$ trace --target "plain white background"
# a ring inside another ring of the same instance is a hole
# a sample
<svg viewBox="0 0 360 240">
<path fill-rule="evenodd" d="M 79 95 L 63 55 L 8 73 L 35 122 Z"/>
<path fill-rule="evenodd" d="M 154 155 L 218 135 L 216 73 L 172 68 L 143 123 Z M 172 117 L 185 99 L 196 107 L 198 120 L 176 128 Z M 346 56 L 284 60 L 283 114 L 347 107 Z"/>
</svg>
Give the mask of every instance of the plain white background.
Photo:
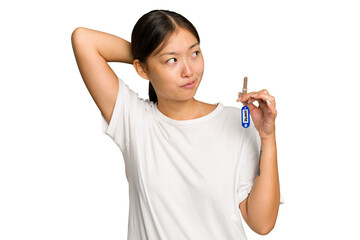
<svg viewBox="0 0 360 240">
<path fill-rule="evenodd" d="M 205 62 L 205 73 L 195 98 L 213 104 L 218 102 L 240 108 L 242 104 L 236 102 L 237 92 L 241 90 L 243 76 L 249 77 L 249 92 L 266 88 L 276 98 L 278 114 L 276 122 L 281 191 L 286 203 L 281 205 L 276 228 L 268 236 L 260 236 L 245 227 L 249 239 L 357 239 L 359 204 L 358 143 L 359 129 L 358 90 L 360 58 L 359 8 L 356 1 L 319 1 L 315 0 L 291 1 L 184 1 L 122 1 L 118 0 L 92 1 L 34 1 L 2 1 L 0 8 L 1 37 L 0 42 L 0 104 L 1 108 L 0 145 L 0 240 L 35 239 L 39 240 L 58 239 L 126 239 L 128 214 L 128 187 L 121 152 L 108 136 L 101 132 L 101 115 L 81 79 L 72 50 L 70 38 L 73 30 L 80 26 L 108 32 L 129 40 L 133 26 L 142 15 L 153 9 L 168 9 L 181 13 L 195 25 L 200 35 Z M 137 76 L 131 65 L 111 63 L 113 70 L 142 98 L 147 98 L 148 82 Z"/>
</svg>

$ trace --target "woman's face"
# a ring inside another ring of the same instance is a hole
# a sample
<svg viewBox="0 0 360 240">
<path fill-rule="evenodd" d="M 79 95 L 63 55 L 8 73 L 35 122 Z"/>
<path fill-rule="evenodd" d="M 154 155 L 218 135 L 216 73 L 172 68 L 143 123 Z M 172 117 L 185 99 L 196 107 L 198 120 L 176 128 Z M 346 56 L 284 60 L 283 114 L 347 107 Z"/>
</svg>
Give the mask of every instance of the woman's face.
<svg viewBox="0 0 360 240">
<path fill-rule="evenodd" d="M 200 49 L 199 43 L 194 35 L 186 29 L 179 28 L 179 30 L 173 33 L 166 44 L 160 52 L 155 51 L 147 58 L 146 69 L 148 78 L 151 82 L 155 90 L 159 102 L 172 100 L 179 101 L 189 100 L 189 99 L 193 98 L 200 83 L 204 72 L 204 61 Z M 190 88 L 185 88 L 182 86 L 186 84 L 195 81 L 194 87 Z"/>
</svg>

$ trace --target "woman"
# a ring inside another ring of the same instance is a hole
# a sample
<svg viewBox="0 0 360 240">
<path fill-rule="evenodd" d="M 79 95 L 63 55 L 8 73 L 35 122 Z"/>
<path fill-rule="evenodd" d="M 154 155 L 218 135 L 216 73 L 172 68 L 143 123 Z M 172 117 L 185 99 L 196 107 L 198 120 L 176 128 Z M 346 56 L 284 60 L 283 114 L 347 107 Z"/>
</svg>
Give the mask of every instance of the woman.
<svg viewBox="0 0 360 240">
<path fill-rule="evenodd" d="M 240 216 L 240 212 L 246 222 L 255 232 L 264 235 L 270 232 L 274 227 L 278 212 L 280 197 L 275 136 L 275 99 L 265 90 L 244 94 L 238 101 L 247 105 L 250 109 L 252 121 L 249 128 L 242 128 L 239 108 L 225 106 L 220 103 L 210 104 L 196 100 L 194 96 L 203 76 L 204 62 L 200 47 L 200 38 L 194 26 L 184 17 L 174 12 L 163 10 L 154 10 L 141 17 L 134 27 L 130 43 L 123 39 L 110 34 L 85 28 L 76 28 L 72 35 L 72 43 L 77 63 L 82 77 L 90 93 L 101 112 L 103 121 L 103 132 L 112 138 L 119 147 L 123 154 L 129 188 L 129 210 L 128 239 L 164 239 L 246 239 Z M 139 75 L 149 81 L 149 92 L 150 100 L 139 98 L 112 70 L 106 62 L 119 62 L 132 64 Z M 259 102 L 259 107 L 253 105 L 254 100 Z"/>
</svg>

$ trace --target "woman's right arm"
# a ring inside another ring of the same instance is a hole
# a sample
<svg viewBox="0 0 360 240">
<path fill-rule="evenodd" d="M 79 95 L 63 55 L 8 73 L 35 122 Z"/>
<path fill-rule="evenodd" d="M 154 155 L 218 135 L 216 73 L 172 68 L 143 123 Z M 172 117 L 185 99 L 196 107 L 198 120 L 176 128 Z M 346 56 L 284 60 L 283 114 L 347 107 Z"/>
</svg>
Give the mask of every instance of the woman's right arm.
<svg viewBox="0 0 360 240">
<path fill-rule="evenodd" d="M 74 29 L 71 38 L 72 46 L 80 73 L 87 88 L 108 124 L 110 121 L 115 104 L 118 92 L 118 78 L 107 62 L 120 62 L 132 64 L 131 44 L 127 41 L 119 37 L 103 32 L 81 27 Z"/>
</svg>

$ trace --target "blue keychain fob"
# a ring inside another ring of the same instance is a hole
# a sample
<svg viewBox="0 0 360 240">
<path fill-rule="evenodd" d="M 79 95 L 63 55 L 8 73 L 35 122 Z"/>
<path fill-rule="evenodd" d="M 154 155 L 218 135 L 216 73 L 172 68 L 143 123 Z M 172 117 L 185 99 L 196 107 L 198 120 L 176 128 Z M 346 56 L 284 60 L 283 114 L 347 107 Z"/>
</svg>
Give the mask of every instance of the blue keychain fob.
<svg viewBox="0 0 360 240">
<path fill-rule="evenodd" d="M 242 125 L 244 128 L 248 128 L 250 125 L 250 111 L 248 106 L 243 106 L 241 110 L 241 117 Z"/>
</svg>

